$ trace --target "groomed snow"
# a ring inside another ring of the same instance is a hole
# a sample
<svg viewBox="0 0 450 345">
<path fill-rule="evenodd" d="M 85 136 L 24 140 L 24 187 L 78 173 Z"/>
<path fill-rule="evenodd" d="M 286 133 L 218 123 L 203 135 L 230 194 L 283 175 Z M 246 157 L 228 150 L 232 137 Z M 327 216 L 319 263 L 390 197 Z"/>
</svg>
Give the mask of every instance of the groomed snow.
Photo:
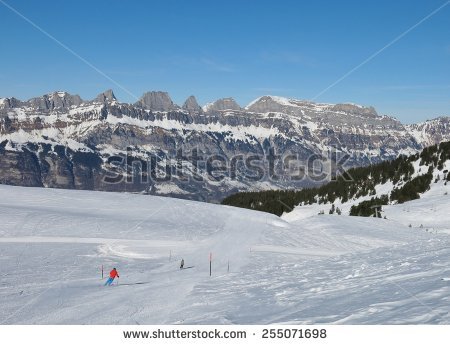
<svg viewBox="0 0 450 345">
<path fill-rule="evenodd" d="M 0 186 L 0 277 L 0 324 L 191 324 L 348 323 L 352 324 L 395 323 L 449 323 L 448 299 L 450 284 L 442 279 L 450 276 L 450 237 L 444 233 L 434 233 L 419 227 L 409 228 L 405 220 L 364 218 L 330 215 L 311 215 L 296 221 L 288 221 L 269 214 L 230 207 L 166 198 L 141 195 Z M 107 272 L 113 267 L 117 267 L 120 277 L 118 286 L 104 287 L 100 274 L 102 264 Z M 427 205 L 418 203 L 408 213 L 415 212 L 418 220 Z M 448 200 L 436 195 L 446 205 L 435 209 L 434 218 L 449 208 Z M 209 253 L 213 253 L 212 277 L 209 276 Z M 191 268 L 180 271 L 178 266 L 182 257 L 186 266 Z M 433 217 L 428 217 L 427 226 L 431 226 Z"/>
<path fill-rule="evenodd" d="M 183 194 L 188 194 L 190 193 L 182 189 L 177 185 L 174 183 L 161 183 L 155 186 L 155 187 L 159 194 L 168 194 L 172 193 Z"/>
</svg>

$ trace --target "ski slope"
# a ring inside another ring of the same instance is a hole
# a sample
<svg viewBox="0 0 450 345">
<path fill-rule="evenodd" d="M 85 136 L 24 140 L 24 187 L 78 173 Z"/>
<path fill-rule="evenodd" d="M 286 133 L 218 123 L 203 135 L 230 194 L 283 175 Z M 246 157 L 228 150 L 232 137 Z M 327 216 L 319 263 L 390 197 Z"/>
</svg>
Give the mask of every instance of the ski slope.
<svg viewBox="0 0 450 345">
<path fill-rule="evenodd" d="M 0 324 L 294 324 L 317 323 L 352 324 L 450 324 L 448 307 L 450 296 L 450 251 L 450 238 L 446 231 L 430 231 L 431 227 L 443 229 L 447 223 L 448 198 L 439 193 L 406 205 L 389 206 L 387 220 L 382 219 L 310 214 L 282 219 L 270 214 L 224 206 L 143 195 L 16 187 L 0 185 Z M 107 274 L 113 266 L 119 270 L 120 278 L 117 285 L 104 288 L 101 273 L 102 264 Z M 433 212 L 422 228 L 418 223 L 429 212 Z M 212 252 L 212 277 L 209 276 L 209 256 Z M 189 269 L 179 270 L 181 257 Z M 434 205 L 434 211 L 430 211 L 430 203 Z"/>
</svg>

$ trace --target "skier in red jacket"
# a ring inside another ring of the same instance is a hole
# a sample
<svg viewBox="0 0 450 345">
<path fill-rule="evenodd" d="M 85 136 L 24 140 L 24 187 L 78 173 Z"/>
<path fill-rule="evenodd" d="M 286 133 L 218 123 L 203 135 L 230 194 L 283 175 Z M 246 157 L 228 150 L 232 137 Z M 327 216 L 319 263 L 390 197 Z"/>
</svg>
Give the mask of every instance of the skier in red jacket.
<svg viewBox="0 0 450 345">
<path fill-rule="evenodd" d="M 116 278 L 115 277 L 119 278 L 119 275 L 117 270 L 115 269 L 117 268 L 113 268 L 113 269 L 110 273 L 110 275 L 108 279 L 104 285 L 105 286 L 109 286 L 114 282 L 112 281 Z"/>
</svg>

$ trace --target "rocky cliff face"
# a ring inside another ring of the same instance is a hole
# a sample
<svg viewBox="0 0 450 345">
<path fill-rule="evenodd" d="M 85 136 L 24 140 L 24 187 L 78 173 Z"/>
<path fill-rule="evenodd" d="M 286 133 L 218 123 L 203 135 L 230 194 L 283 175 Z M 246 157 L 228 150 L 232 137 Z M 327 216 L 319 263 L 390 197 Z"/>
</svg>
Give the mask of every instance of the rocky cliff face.
<svg viewBox="0 0 450 345">
<path fill-rule="evenodd" d="M 40 111 L 47 112 L 55 110 L 66 110 L 73 106 L 79 106 L 82 102 L 81 98 L 77 95 L 71 95 L 65 92 L 54 92 L 51 94 L 45 95 L 41 97 L 33 98 L 26 102 L 26 105 L 28 105 L 33 109 Z"/>
<path fill-rule="evenodd" d="M 198 103 L 195 97 L 196 96 L 190 96 L 184 103 L 182 107 L 182 109 L 195 113 L 196 112 L 202 112 L 202 109 Z"/>
<path fill-rule="evenodd" d="M 240 190 L 278 188 L 296 188 L 323 181 L 313 178 L 304 178 L 304 175 L 327 175 L 339 168 L 336 164 L 344 155 L 346 167 L 363 165 L 395 157 L 402 153 L 413 153 L 425 146 L 444 140 L 450 140 L 449 118 L 440 118 L 423 124 L 404 126 L 394 118 L 378 115 L 374 109 L 350 104 L 321 104 L 270 96 L 261 97 L 242 109 L 232 98 L 218 100 L 202 109 L 192 95 L 181 107 L 177 106 L 166 92 L 147 92 L 136 105 L 118 102 L 112 91 L 108 89 L 91 102 L 64 92 L 57 92 L 26 101 L 20 101 L 13 98 L 0 99 L 0 183 L 29 186 L 140 192 L 211 201 L 217 201 L 229 194 Z"/>
<path fill-rule="evenodd" d="M 155 91 L 150 92 L 146 92 L 136 104 L 138 106 L 142 106 L 143 108 L 155 111 L 159 111 L 161 112 L 174 110 L 178 108 L 173 102 L 167 92 Z"/>
<path fill-rule="evenodd" d="M 237 111 L 241 110 L 241 108 L 236 102 L 233 98 L 222 98 L 206 105 L 203 109 L 203 110 L 207 112 L 211 112 L 229 110 L 233 110 Z"/>
<path fill-rule="evenodd" d="M 439 117 L 439 118 L 416 124 L 408 125 L 406 127 L 409 133 L 419 142 L 424 146 L 428 146 L 440 142 L 448 140 L 450 129 L 450 117 Z"/>
<path fill-rule="evenodd" d="M 98 95 L 94 101 L 105 103 L 117 101 L 117 100 L 113 92 L 114 91 L 110 89 Z"/>
</svg>

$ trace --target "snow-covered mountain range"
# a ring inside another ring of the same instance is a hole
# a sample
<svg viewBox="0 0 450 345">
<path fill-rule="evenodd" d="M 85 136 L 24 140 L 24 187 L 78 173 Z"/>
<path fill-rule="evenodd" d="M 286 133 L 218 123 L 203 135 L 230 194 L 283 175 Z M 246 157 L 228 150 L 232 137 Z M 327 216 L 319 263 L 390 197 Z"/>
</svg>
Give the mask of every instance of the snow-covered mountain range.
<svg viewBox="0 0 450 345">
<path fill-rule="evenodd" d="M 444 117 L 414 125 L 404 125 L 394 118 L 378 115 L 374 108 L 350 104 L 323 104 L 271 96 L 262 96 L 243 108 L 231 98 L 220 99 L 201 107 L 192 95 L 182 106 L 176 105 L 165 91 L 146 92 L 136 104 L 120 103 L 109 89 L 90 101 L 83 100 L 78 96 L 59 91 L 25 101 L 12 98 L 0 98 L 0 183 L 27 186 L 39 186 L 63 188 L 142 192 L 211 201 L 216 201 L 239 190 L 300 187 L 317 182 L 306 179 L 291 179 L 291 175 L 313 156 L 327 157 L 332 170 L 340 157 L 347 156 L 345 167 L 359 166 L 394 158 L 401 154 L 415 153 L 426 146 L 450 139 L 450 118 Z M 296 166 L 291 169 L 278 162 L 273 165 L 278 172 L 277 178 L 271 178 L 265 160 L 257 159 L 263 173 L 254 178 L 245 172 L 248 166 L 246 159 L 263 158 L 270 152 L 285 156 L 294 155 Z M 218 161 L 223 165 L 219 175 L 210 172 Z M 104 180 L 106 176 L 113 177 L 113 182 Z M 312 168 L 306 163 L 306 171 Z M 175 168 L 182 168 L 182 174 Z"/>
</svg>

